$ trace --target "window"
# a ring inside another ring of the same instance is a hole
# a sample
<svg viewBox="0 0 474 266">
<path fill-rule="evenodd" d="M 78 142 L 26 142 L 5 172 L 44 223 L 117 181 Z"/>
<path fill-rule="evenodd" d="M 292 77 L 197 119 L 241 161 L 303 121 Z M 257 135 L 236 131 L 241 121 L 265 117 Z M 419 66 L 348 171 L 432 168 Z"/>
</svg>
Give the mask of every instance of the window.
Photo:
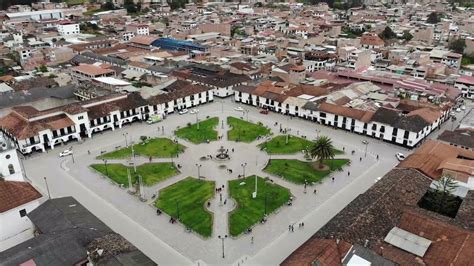
<svg viewBox="0 0 474 266">
<path fill-rule="evenodd" d="M 78 116 L 78 120 L 82 120 L 84 117 L 85 116 Z"/>
<path fill-rule="evenodd" d="M 27 212 L 26 213 L 26 209 L 23 209 L 19 211 L 20 217 L 22 217 L 26 216 Z"/>
<path fill-rule="evenodd" d="M 8 168 L 10 174 L 14 174 L 15 172 L 14 166 L 11 164 L 10 165 L 9 163 Z"/>
</svg>

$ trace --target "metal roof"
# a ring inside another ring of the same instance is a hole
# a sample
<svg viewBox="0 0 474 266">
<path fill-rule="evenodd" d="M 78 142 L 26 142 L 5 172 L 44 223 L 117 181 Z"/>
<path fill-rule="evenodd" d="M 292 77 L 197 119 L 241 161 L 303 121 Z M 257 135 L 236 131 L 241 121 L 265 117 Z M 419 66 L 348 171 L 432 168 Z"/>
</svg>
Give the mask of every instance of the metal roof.
<svg viewBox="0 0 474 266">
<path fill-rule="evenodd" d="M 384 240 L 386 242 L 401 249 L 416 255 L 420 257 L 423 257 L 430 245 L 431 245 L 432 241 L 409 232 L 397 227 L 393 227 L 387 235 Z"/>
</svg>

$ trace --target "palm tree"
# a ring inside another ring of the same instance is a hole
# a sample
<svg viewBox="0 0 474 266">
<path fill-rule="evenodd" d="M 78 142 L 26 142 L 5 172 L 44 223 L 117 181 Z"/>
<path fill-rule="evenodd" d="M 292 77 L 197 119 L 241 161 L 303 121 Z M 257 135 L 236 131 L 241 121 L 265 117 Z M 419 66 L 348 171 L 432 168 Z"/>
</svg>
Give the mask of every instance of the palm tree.
<svg viewBox="0 0 474 266">
<path fill-rule="evenodd" d="M 316 140 L 313 146 L 314 147 L 311 147 L 309 152 L 312 158 L 316 158 L 319 162 L 319 167 L 323 169 L 323 161 L 329 159 L 333 159 L 335 155 L 334 148 L 334 147 L 330 138 L 326 136 L 321 136 L 316 139 Z"/>
</svg>

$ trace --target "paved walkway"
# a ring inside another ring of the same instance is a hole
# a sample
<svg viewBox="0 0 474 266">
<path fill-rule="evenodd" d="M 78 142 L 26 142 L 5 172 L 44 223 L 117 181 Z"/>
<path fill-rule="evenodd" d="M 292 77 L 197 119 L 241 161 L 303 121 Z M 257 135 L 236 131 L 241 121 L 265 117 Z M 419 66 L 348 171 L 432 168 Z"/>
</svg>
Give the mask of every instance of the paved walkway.
<svg viewBox="0 0 474 266">
<path fill-rule="evenodd" d="M 96 135 L 91 139 L 73 145 L 75 160 L 74 164 L 70 158 L 58 158 L 57 154 L 66 147 L 60 147 L 46 154 L 38 154 L 24 162 L 29 178 L 45 193 L 43 176 L 47 177 L 50 190 L 53 197 L 71 195 L 112 228 L 125 237 L 159 264 L 169 265 L 204 264 L 236 264 L 247 257 L 247 263 L 258 264 L 277 264 L 307 239 L 348 203 L 371 186 L 376 178 L 385 174 L 397 164 L 394 154 L 398 152 L 409 153 L 406 149 L 359 135 L 318 125 L 309 121 L 296 118 L 290 119 L 278 114 L 261 115 L 256 108 L 244 106 L 249 109 L 249 121 L 254 122 L 260 121 L 269 127 L 275 134 L 279 134 L 279 126 L 274 126 L 275 122 L 281 123 L 285 128 L 287 122 L 293 130 L 292 134 L 306 135 L 308 139 L 313 139 L 320 135 L 327 135 L 331 137 L 336 147 L 348 151 L 355 150 L 355 155 L 347 154 L 338 157 L 351 159 L 353 163 L 341 172 L 334 172 L 335 182 L 328 178 L 314 187 L 319 193 L 304 193 L 303 186 L 294 184 L 277 177 L 270 176 L 277 184 L 289 188 L 295 199 L 293 206 L 284 206 L 276 214 L 270 215 L 267 224 L 255 226 L 251 235 L 244 235 L 236 239 L 230 238 L 225 240 L 225 259 L 222 259 L 222 241 L 216 236 L 228 234 L 228 212 L 234 207 L 234 203 L 228 199 L 227 190 L 223 191 L 222 197 L 228 202 L 221 207 L 219 194 L 212 200 L 210 209 L 214 214 L 215 222 L 212 238 L 205 239 L 193 233 L 188 233 L 182 225 L 169 223 L 166 215 L 157 216 L 150 197 L 161 189 L 189 176 L 197 176 L 197 164 L 201 164 L 200 174 L 207 179 L 216 181 L 216 185 L 227 187 L 227 181 L 235 178 L 244 171 L 242 164 L 247 163 L 245 169 L 246 175 L 271 176 L 262 171 L 270 156 L 255 147 L 261 140 L 250 144 L 230 142 L 226 138 L 227 125 L 216 127 L 225 139 L 207 144 L 194 145 L 183 140 L 178 141 L 187 147 L 186 152 L 173 160 L 182 165 L 181 174 L 145 189 L 145 197 L 149 200 L 144 203 L 90 169 L 89 164 L 100 162 L 94 159 L 102 150 L 111 151 L 117 146 L 126 144 L 123 133 L 127 132 L 129 137 L 136 142 L 141 135 L 175 138 L 172 134 L 176 127 L 195 122 L 195 115 L 171 115 L 164 121 L 154 125 L 138 124 L 127 125 L 123 128 Z M 200 107 L 200 118 L 218 116 L 221 120 L 228 116 L 242 117 L 241 113 L 232 110 L 237 105 L 227 100 L 222 113 L 220 103 L 214 103 Z M 227 162 L 216 162 L 212 160 L 200 161 L 199 158 L 208 154 L 215 155 L 220 146 L 230 149 L 235 148 L 231 160 Z M 305 229 L 292 233 L 288 233 L 288 224 L 305 221 Z M 303 158 L 301 153 L 293 156 L 273 155 L 272 158 Z M 369 141 L 367 158 L 364 155 L 364 146 L 362 140 Z M 137 157 L 134 163 L 141 164 L 149 160 Z M 232 174 L 227 173 L 220 165 L 233 170 Z M 172 159 L 154 159 L 153 162 L 170 161 Z M 376 152 L 380 156 L 380 160 L 376 160 Z M 349 178 L 347 171 L 352 172 Z M 254 244 L 250 243 L 253 236 Z"/>
</svg>

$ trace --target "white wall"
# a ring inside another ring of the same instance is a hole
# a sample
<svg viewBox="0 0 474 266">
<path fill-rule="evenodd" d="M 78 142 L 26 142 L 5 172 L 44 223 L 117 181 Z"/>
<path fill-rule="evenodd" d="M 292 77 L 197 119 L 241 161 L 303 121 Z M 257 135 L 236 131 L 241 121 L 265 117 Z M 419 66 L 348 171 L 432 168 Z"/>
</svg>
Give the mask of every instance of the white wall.
<svg viewBox="0 0 474 266">
<path fill-rule="evenodd" d="M 18 155 L 16 149 L 11 149 L 0 152 L 0 172 L 3 177 L 8 181 L 24 181 L 23 176 L 22 170 Z M 10 173 L 10 169 L 11 167 L 14 172 L 15 173 Z M 10 168 L 8 167 L 11 166 Z"/>
<path fill-rule="evenodd" d="M 34 236 L 34 226 L 30 219 L 26 216 L 20 218 L 20 210 L 25 209 L 28 214 L 30 212 L 39 206 L 39 200 L 35 200 L 25 204 L 16 208 L 7 211 L 0 214 L 0 252 L 11 247 L 17 245 L 26 240 Z"/>
</svg>

